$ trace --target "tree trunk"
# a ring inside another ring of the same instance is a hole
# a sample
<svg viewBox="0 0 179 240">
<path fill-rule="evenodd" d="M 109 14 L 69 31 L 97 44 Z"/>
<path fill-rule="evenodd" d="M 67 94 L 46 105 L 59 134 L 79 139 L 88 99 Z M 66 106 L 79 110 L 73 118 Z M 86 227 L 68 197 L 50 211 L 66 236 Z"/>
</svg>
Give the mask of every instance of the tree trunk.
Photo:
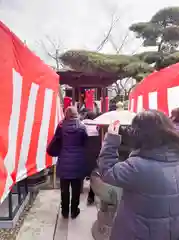
<svg viewBox="0 0 179 240">
<path fill-rule="evenodd" d="M 162 53 L 161 49 L 162 47 L 163 41 L 164 43 L 163 39 L 162 39 L 159 44 L 158 47 L 158 52 L 161 53 Z"/>
</svg>

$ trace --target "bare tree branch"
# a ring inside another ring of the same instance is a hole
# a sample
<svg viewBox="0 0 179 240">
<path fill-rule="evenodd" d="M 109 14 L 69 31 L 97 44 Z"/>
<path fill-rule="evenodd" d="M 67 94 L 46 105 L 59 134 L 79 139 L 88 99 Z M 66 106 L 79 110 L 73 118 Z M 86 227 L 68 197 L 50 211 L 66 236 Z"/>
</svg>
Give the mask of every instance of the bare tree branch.
<svg viewBox="0 0 179 240">
<path fill-rule="evenodd" d="M 46 53 L 49 57 L 54 59 L 55 61 L 55 56 L 48 50 L 46 46 L 42 40 L 40 40 L 40 45 L 42 46 Z"/>
<path fill-rule="evenodd" d="M 55 50 L 57 46 L 56 45 L 54 42 L 55 41 L 51 41 L 53 40 L 47 35 L 46 34 L 46 38 L 49 42 L 54 48 Z"/>
<path fill-rule="evenodd" d="M 137 84 L 135 84 L 131 86 L 128 91 L 128 95 L 129 95 L 131 91 L 136 85 Z"/>
<path fill-rule="evenodd" d="M 121 90 L 118 84 L 118 82 L 116 82 L 115 85 L 116 85 L 116 89 L 118 94 L 122 91 Z"/>
<path fill-rule="evenodd" d="M 136 48 L 137 49 L 133 51 L 132 54 L 133 55 L 135 55 L 138 51 L 143 45 L 143 43 L 141 44 Z"/>
<path fill-rule="evenodd" d="M 63 63 L 60 60 L 60 53 L 62 52 L 63 46 L 63 45 L 60 39 L 58 39 L 57 43 L 47 35 L 46 38 L 46 39 L 50 45 L 53 49 L 51 52 L 50 49 L 47 48 L 46 44 L 41 39 L 40 44 L 41 45 L 48 56 L 49 57 L 55 61 L 55 66 L 56 70 L 59 70 L 61 65 L 61 67 L 64 67 Z"/>
<path fill-rule="evenodd" d="M 122 80 L 120 80 L 117 82 L 117 86 L 119 84 L 120 85 L 120 89 L 124 90 L 124 87 L 122 83 Z"/>
<path fill-rule="evenodd" d="M 126 43 L 126 42 L 128 39 L 129 35 L 129 31 L 127 31 L 127 32 L 122 40 L 121 44 L 120 45 L 119 47 L 114 41 L 111 35 L 112 30 L 114 25 L 111 25 L 109 30 L 108 33 L 98 49 L 100 49 L 101 50 L 106 43 L 107 42 L 109 41 L 113 47 L 116 52 L 116 54 L 120 54 L 121 51 Z M 127 86 L 128 82 L 132 79 L 131 78 L 127 78 L 123 84 L 122 79 L 117 81 L 118 82 L 114 83 L 115 85 L 116 93 L 119 94 L 120 94 L 122 90 L 123 92 L 125 97 L 129 95 L 129 93 L 131 90 L 133 86 L 132 86 L 129 90 Z"/>
<path fill-rule="evenodd" d="M 117 95 L 121 94 L 122 91 L 124 94 L 124 96 L 125 98 L 129 96 L 130 91 L 132 90 L 135 85 L 134 83 L 131 87 L 128 87 L 127 84 L 128 84 L 131 79 L 132 81 L 132 77 L 128 77 L 130 78 L 126 78 L 125 81 L 119 80 L 115 83 L 115 86 L 116 94 L 119 94 Z"/>
<path fill-rule="evenodd" d="M 117 46 L 117 45 L 114 41 L 112 37 L 110 35 L 109 41 L 112 45 L 116 52 L 116 54 L 119 54 L 124 46 L 129 36 L 129 32 L 127 32 L 122 41 L 120 45 L 121 46 Z"/>
<path fill-rule="evenodd" d="M 125 79 L 124 86 L 124 88 L 127 88 L 127 84 L 128 84 L 131 79 L 132 81 L 132 77 L 128 77 L 130 78 Z"/>
<path fill-rule="evenodd" d="M 123 39 L 120 47 L 118 48 L 117 53 L 118 55 L 120 53 L 124 46 L 129 36 L 129 32 L 127 32 Z"/>
<path fill-rule="evenodd" d="M 108 31 L 106 35 L 97 48 L 96 51 L 99 52 L 109 40 L 109 38 L 111 35 L 112 31 L 117 23 L 120 19 L 120 17 L 116 17 L 114 20 L 114 16 L 112 16 L 112 20 Z"/>
<path fill-rule="evenodd" d="M 59 37 L 56 44 L 54 39 L 53 41 L 47 34 L 46 37 L 46 38 L 50 44 L 54 47 L 55 51 L 57 49 L 61 50 L 59 49 L 63 48 L 64 49 L 63 43 L 62 42 L 60 38 Z"/>
</svg>

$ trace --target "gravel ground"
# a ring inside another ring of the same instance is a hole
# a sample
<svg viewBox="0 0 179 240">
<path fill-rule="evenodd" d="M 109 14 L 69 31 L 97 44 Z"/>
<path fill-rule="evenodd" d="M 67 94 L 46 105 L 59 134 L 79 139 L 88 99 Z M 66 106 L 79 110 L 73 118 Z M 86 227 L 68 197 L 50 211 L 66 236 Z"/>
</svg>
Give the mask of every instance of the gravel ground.
<svg viewBox="0 0 179 240">
<path fill-rule="evenodd" d="M 24 210 L 24 211 L 21 216 L 15 227 L 16 228 L 10 229 L 0 229 L 0 240 L 16 240 L 17 235 L 22 225 L 24 220 L 27 215 L 33 204 L 33 203 L 31 204 L 29 203 Z"/>
</svg>

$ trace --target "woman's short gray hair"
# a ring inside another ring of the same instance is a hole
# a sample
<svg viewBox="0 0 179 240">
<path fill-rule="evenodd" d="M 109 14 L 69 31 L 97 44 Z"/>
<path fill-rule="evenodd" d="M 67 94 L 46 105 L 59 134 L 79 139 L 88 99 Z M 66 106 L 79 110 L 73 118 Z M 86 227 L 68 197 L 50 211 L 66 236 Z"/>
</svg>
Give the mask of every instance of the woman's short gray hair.
<svg viewBox="0 0 179 240">
<path fill-rule="evenodd" d="M 76 108 L 72 106 L 68 107 L 65 111 L 65 119 L 71 119 L 78 118 L 78 113 Z"/>
</svg>

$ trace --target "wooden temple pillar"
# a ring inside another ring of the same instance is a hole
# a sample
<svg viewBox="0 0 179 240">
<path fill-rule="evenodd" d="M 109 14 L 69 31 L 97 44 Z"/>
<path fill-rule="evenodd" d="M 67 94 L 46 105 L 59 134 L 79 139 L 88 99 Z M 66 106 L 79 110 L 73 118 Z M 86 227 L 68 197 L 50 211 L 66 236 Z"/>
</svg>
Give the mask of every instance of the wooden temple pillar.
<svg viewBox="0 0 179 240">
<path fill-rule="evenodd" d="M 108 95 L 108 92 L 106 87 L 102 87 L 104 88 L 101 88 L 101 99 L 102 101 L 101 102 L 102 106 L 101 107 L 102 113 L 106 112 L 107 108 L 106 110 L 106 101 L 105 100 Z"/>
<path fill-rule="evenodd" d="M 72 89 L 72 105 L 75 106 L 76 98 L 76 93 L 75 95 L 76 89 L 74 86 Z"/>
</svg>

